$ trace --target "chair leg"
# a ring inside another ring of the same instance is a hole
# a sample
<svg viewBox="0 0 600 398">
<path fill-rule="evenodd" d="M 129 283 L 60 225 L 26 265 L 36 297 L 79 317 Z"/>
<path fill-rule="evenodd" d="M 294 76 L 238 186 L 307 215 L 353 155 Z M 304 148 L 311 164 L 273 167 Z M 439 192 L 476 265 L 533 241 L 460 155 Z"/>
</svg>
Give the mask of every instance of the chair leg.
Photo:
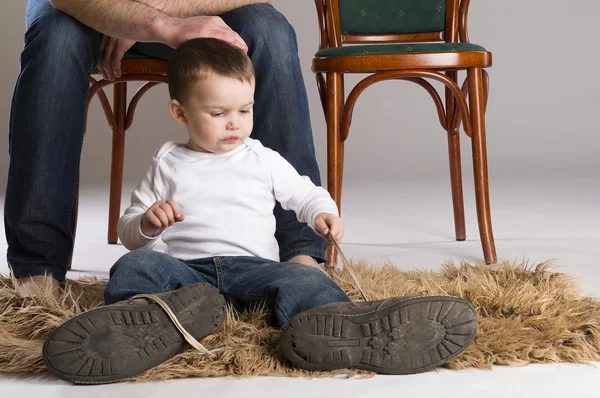
<svg viewBox="0 0 600 398">
<path fill-rule="evenodd" d="M 341 91 L 340 95 L 341 97 L 339 106 L 340 122 L 340 150 L 339 148 L 340 156 L 340 172 L 338 188 L 339 189 L 338 193 L 339 201 L 337 202 L 339 211 L 341 215 L 341 200 L 343 183 L 344 167 L 345 144 L 345 140 L 346 139 L 342 140 L 341 133 L 341 118 L 343 114 L 344 105 L 345 97 L 345 78 L 344 74 L 341 74 Z"/>
<path fill-rule="evenodd" d="M 338 208 L 341 212 L 341 177 L 343 165 L 342 166 L 341 137 L 341 111 L 342 103 L 341 80 L 341 74 L 337 73 L 327 73 L 327 92 L 328 96 L 327 105 L 327 133 L 328 155 L 328 189 Z"/>
<path fill-rule="evenodd" d="M 451 185 L 456 240 L 459 241 L 464 241 L 466 238 L 466 233 L 464 209 L 461 162 L 460 149 L 460 141 L 459 134 L 456 132 L 448 131 L 448 143 Z"/>
<path fill-rule="evenodd" d="M 328 160 L 328 190 L 341 213 L 342 176 L 343 160 L 343 145 L 341 141 L 341 119 L 343 99 L 342 86 L 342 75 L 339 73 L 327 73 L 327 112 L 326 116 L 327 128 Z M 337 258 L 337 254 L 332 246 L 329 244 L 327 256 L 327 267 L 335 266 Z"/>
<path fill-rule="evenodd" d="M 456 241 L 464 241 L 466 238 L 466 232 L 464 210 L 464 205 L 462 179 L 460 144 L 460 136 L 459 131 L 453 131 L 454 114 L 456 102 L 450 90 L 446 88 L 446 116 L 450 174 L 455 230 Z M 448 76 L 455 81 L 458 79 L 457 72 L 447 72 Z"/>
<path fill-rule="evenodd" d="M 125 131 L 127 96 L 127 83 L 118 83 L 114 85 L 114 104 L 113 109 L 115 117 L 115 124 L 113 132 L 112 143 L 111 171 L 110 182 L 109 207 L 108 234 L 108 244 L 116 244 L 118 240 L 117 225 L 119 219 L 122 190 L 124 159 Z"/>
<path fill-rule="evenodd" d="M 486 264 L 495 263 L 497 259 L 491 222 L 488 178 L 485 122 L 485 110 L 482 75 L 482 68 L 468 68 L 467 73 L 469 92 L 470 115 L 472 131 L 472 145 L 476 200 L 477 212 L 480 234 Z"/>
</svg>

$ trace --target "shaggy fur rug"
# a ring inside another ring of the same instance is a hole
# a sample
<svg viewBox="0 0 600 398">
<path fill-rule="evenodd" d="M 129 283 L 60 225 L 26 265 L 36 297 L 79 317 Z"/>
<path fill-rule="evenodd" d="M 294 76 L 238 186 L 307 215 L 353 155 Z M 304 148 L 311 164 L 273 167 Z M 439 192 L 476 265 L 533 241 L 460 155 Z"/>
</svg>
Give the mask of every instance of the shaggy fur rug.
<svg viewBox="0 0 600 398">
<path fill-rule="evenodd" d="M 493 266 L 446 263 L 439 272 L 425 271 L 400 271 L 392 265 L 376 266 L 360 263 L 354 267 L 364 291 L 373 300 L 406 295 L 449 295 L 462 297 L 472 302 L 479 314 L 479 328 L 476 340 L 463 354 L 446 364 L 446 368 L 461 369 L 466 367 L 489 368 L 493 365 L 522 365 L 539 362 L 572 362 L 581 363 L 600 360 L 600 299 L 582 296 L 576 283 L 567 274 L 551 272 L 551 263 L 543 263 L 535 266 L 504 262 Z M 302 376 L 317 377 L 333 375 L 333 372 L 310 372 L 294 368 L 283 359 L 278 347 L 279 330 L 268 325 L 268 310 L 260 309 L 241 314 L 230 309 L 221 331 L 201 341 L 207 348 L 226 347 L 225 351 L 211 359 L 189 350 L 134 379 L 140 381 L 192 377 L 213 377 L 230 375 L 253 376 Z M 34 373 L 45 372 L 41 354 L 43 342 L 53 329 L 66 320 L 86 310 L 102 304 L 103 290 L 106 280 L 91 278 L 67 281 L 62 297 L 57 301 L 47 296 L 26 299 L 18 297 L 12 279 L 0 275 L 0 372 L 21 373 Z M 348 272 L 333 271 L 330 276 L 356 301 L 362 300 Z M 368 374 L 364 372 L 345 371 L 345 375 Z"/>
</svg>

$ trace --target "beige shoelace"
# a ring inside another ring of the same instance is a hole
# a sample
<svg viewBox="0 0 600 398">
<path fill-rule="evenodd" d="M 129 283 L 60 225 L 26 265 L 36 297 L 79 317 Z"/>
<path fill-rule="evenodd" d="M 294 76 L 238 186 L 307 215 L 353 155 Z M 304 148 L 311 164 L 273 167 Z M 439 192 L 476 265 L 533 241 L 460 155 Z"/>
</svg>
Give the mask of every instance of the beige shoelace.
<svg viewBox="0 0 600 398">
<path fill-rule="evenodd" d="M 358 289 L 362 295 L 365 301 L 369 301 L 359 282 L 353 269 L 350 264 L 347 260 L 345 256 L 338 243 L 330 231 L 327 238 L 331 241 L 338 252 L 342 260 L 343 265 L 348 270 Z"/>
<path fill-rule="evenodd" d="M 133 296 L 131 300 L 139 298 L 144 298 L 154 302 L 160 306 L 165 312 L 169 317 L 175 326 L 191 346 L 204 355 L 212 356 L 219 352 L 225 351 L 225 347 L 209 350 L 196 340 L 181 324 L 178 320 L 175 315 L 172 311 L 164 301 L 158 297 L 154 295 L 140 294 L 140 295 Z"/>
</svg>

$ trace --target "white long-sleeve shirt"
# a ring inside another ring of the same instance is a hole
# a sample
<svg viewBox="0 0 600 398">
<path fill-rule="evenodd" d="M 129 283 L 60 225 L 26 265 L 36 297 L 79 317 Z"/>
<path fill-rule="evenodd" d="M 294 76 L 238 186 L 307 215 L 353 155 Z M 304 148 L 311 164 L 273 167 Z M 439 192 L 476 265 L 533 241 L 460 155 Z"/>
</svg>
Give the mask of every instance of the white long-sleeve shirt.
<svg viewBox="0 0 600 398">
<path fill-rule="evenodd" d="M 293 210 L 301 222 L 306 222 L 313 230 L 315 217 L 322 212 L 338 214 L 337 207 L 327 191 L 314 185 L 308 177 L 299 175 L 292 165 L 276 152 L 263 146 L 259 141 L 249 138 L 232 152 L 218 154 L 193 151 L 182 144 L 171 142 L 164 144 L 155 155 L 151 165 L 131 197 L 131 205 L 120 219 L 118 225 L 118 234 L 124 246 L 130 250 L 153 247 L 160 236 L 167 246 L 165 253 L 183 260 L 219 256 L 254 256 L 279 261 L 279 248 L 274 236 L 276 224 L 273 211 L 277 199 L 285 210 Z M 141 221 L 144 213 L 156 202 L 162 200 L 173 200 L 177 202 L 185 219 L 176 223 L 155 237 L 145 236 L 141 231 Z"/>
</svg>

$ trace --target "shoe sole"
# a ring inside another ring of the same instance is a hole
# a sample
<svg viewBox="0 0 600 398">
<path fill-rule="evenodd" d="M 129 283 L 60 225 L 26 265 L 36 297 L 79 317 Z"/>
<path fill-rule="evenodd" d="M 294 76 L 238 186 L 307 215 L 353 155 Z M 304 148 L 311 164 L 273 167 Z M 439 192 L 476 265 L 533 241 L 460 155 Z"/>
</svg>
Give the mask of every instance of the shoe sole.
<svg viewBox="0 0 600 398">
<path fill-rule="evenodd" d="M 431 296 L 409 298 L 386 307 L 358 315 L 315 314 L 305 315 L 299 314 L 290 320 L 282 329 L 281 346 L 284 354 L 295 366 L 309 370 L 332 370 L 344 368 L 363 369 L 385 374 L 411 374 L 425 372 L 441 365 L 463 352 L 475 338 L 477 329 L 477 315 L 471 303 L 460 298 L 443 296 Z"/>
<path fill-rule="evenodd" d="M 59 378 L 78 384 L 98 384 L 115 382 L 140 374 L 172 357 L 189 345 L 164 311 L 155 302 L 135 300 L 136 306 L 109 306 L 96 308 L 79 315 L 64 323 L 52 333 L 43 346 L 43 357 L 46 367 Z M 199 283 L 181 288 L 162 298 L 168 305 L 184 328 L 198 340 L 216 332 L 224 320 L 224 299 L 215 287 L 206 283 Z"/>
</svg>

